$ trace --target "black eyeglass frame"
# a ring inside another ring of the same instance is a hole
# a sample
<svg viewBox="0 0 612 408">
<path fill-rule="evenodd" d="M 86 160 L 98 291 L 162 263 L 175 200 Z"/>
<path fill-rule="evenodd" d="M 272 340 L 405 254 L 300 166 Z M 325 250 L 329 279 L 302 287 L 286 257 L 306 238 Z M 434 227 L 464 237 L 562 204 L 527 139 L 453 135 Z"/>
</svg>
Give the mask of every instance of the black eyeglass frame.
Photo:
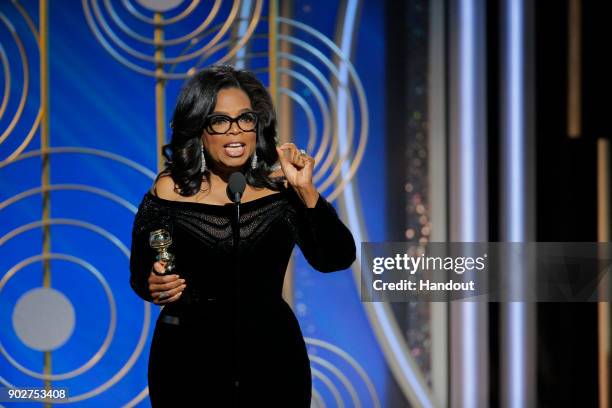
<svg viewBox="0 0 612 408">
<path fill-rule="evenodd" d="M 212 135 L 216 135 L 227 134 L 232 127 L 233 122 L 237 124 L 238 128 L 244 132 L 256 131 L 258 124 L 259 119 L 257 113 L 253 111 L 246 111 L 234 118 L 227 115 L 221 114 L 216 114 L 210 115 L 206 118 L 205 123 L 205 129 L 208 133 Z M 212 129 L 211 123 L 214 118 L 224 118 L 229 122 L 229 126 L 225 132 L 217 132 Z M 243 129 L 241 126 L 239 120 L 245 115 L 251 115 L 255 118 L 253 128 L 249 129 Z"/>
</svg>

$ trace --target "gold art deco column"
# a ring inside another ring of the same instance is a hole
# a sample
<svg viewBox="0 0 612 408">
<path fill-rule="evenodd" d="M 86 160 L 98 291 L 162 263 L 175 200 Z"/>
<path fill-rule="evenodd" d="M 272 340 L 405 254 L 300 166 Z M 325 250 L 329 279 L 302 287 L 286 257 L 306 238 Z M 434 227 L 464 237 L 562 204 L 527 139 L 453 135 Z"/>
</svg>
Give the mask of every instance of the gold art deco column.
<svg viewBox="0 0 612 408">
<path fill-rule="evenodd" d="M 273 103 L 276 104 L 278 100 L 277 89 L 277 71 L 276 67 L 277 61 L 277 27 L 278 7 L 277 0 L 270 0 L 269 5 L 269 14 L 268 18 L 269 26 L 269 79 L 269 91 L 272 97 Z"/>
<path fill-rule="evenodd" d="M 279 26 L 277 20 L 279 13 L 279 5 L 277 0 L 269 0 L 268 27 L 269 32 L 268 55 L 269 90 L 277 113 L 278 125 L 278 131 L 277 135 L 279 144 L 291 141 L 292 128 L 291 107 L 289 99 L 284 95 L 281 97 L 279 91 L 279 78 L 277 66 L 279 58 L 278 53 L 279 46 L 278 37 L 278 32 Z M 286 272 L 283 287 L 283 298 L 293 309 L 294 305 L 294 263 L 292 257 L 289 262 Z M 293 1 L 283 1 L 281 7 L 282 16 L 287 17 L 290 13 L 293 6 Z M 283 31 L 289 28 L 283 25 Z M 283 43 L 283 47 L 289 46 Z M 287 81 L 284 76 L 283 82 Z M 283 65 L 287 62 L 283 60 Z"/>
<path fill-rule="evenodd" d="M 155 87 L 156 109 L 157 159 L 157 172 L 159 173 L 163 168 L 164 159 L 161 153 L 161 149 L 165 141 L 166 134 L 165 87 L 166 81 L 162 75 L 164 70 L 164 65 L 162 61 L 164 57 L 163 39 L 162 12 L 154 12 L 154 18 L 155 26 L 154 31 L 155 53 L 156 74 Z"/>
<path fill-rule="evenodd" d="M 50 226 L 47 221 L 50 219 L 50 193 L 49 189 L 50 181 L 50 158 L 47 152 L 50 145 L 49 137 L 50 133 L 49 118 L 49 104 L 48 35 L 48 5 L 47 0 L 40 0 L 39 7 L 39 21 L 40 28 L 39 32 L 40 54 L 40 94 L 41 116 L 41 155 L 42 163 L 41 176 L 42 198 L 43 241 L 43 287 L 48 288 L 51 286 L 51 268 L 50 261 L 47 257 L 51 251 L 51 241 Z M 51 374 L 52 361 L 50 351 L 44 351 L 44 374 L 48 375 Z M 45 389 L 51 389 L 51 380 L 45 380 Z"/>
<path fill-rule="evenodd" d="M 578 138 L 581 133 L 581 126 L 582 122 L 581 113 L 581 0 L 570 0 L 569 6 L 568 31 L 568 80 L 567 117 L 567 133 L 570 138 Z"/>
<path fill-rule="evenodd" d="M 598 200 L 598 242 L 610 242 L 611 219 L 610 218 L 610 188 L 611 184 L 610 173 L 612 169 L 610 165 L 610 143 L 608 139 L 603 138 L 599 138 L 597 146 Z M 609 302 L 598 302 L 598 325 L 599 331 L 598 336 L 599 360 L 598 364 L 599 370 L 599 394 L 600 408 L 609 408 L 611 403 L 610 398 L 610 389 L 611 385 L 610 378 L 610 321 L 611 315 Z M 609 292 L 607 285 L 609 281 L 604 279 L 603 288 L 599 288 L 605 291 L 604 298 Z"/>
<path fill-rule="evenodd" d="M 570 0 L 568 14 L 568 73 L 567 132 L 567 136 L 572 139 L 580 138 L 582 134 L 582 119 L 581 115 L 582 99 L 581 81 L 582 77 L 582 46 L 582 0 Z M 598 242 L 610 242 L 610 144 L 608 139 L 599 138 L 597 144 L 597 187 L 598 195 L 597 199 L 598 215 Z M 609 302 L 598 302 L 598 362 L 599 408 L 609 408 L 611 403 L 610 398 L 610 321 L 611 315 Z M 607 296 L 607 288 L 604 283 L 600 290 L 604 291 L 603 298 Z"/>
</svg>

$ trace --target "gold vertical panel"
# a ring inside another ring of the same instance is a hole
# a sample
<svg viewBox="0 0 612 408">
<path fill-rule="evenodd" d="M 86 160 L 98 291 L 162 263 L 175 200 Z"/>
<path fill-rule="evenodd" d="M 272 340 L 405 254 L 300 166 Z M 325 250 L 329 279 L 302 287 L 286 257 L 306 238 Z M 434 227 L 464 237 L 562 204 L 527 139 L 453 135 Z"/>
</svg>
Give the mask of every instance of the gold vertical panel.
<svg viewBox="0 0 612 408">
<path fill-rule="evenodd" d="M 50 193 L 49 189 L 50 179 L 50 157 L 47 151 L 50 145 L 49 100 L 48 37 L 48 5 L 47 0 L 40 0 L 39 5 L 39 21 L 40 27 L 39 32 L 40 54 L 40 90 L 41 122 L 41 156 L 42 162 L 41 175 L 42 197 L 42 219 L 44 224 L 43 231 L 43 287 L 51 287 L 51 272 L 49 255 L 51 251 L 51 234 L 49 221 L 50 217 Z M 50 351 L 45 351 L 43 356 L 44 360 L 44 374 L 50 374 L 52 370 L 52 358 Z M 48 391 L 51 387 L 51 380 L 45 380 L 45 387 Z M 48 403 L 44 406 L 50 406 Z"/>
<path fill-rule="evenodd" d="M 293 141 L 293 106 L 291 98 L 287 94 L 279 92 L 277 96 L 278 125 L 278 130 L 279 144 Z M 288 265 L 283 286 L 283 297 L 288 304 L 293 308 L 295 303 L 294 294 L 294 276 L 295 266 L 292 257 Z M 281 3 L 280 15 L 287 18 L 292 18 L 292 12 L 294 4 L 292 0 L 286 0 Z M 287 75 L 277 76 L 278 86 L 281 89 L 293 89 L 291 77 Z M 280 51 L 285 54 L 291 54 L 292 47 L 290 42 L 284 41 L 278 44 Z M 290 26 L 285 25 L 276 26 L 283 35 L 290 36 L 292 31 Z M 291 62 L 285 58 L 277 60 L 280 67 L 289 69 L 291 66 Z M 275 54 L 277 49 L 274 49 Z"/>
<path fill-rule="evenodd" d="M 581 131 L 581 96 L 581 51 L 581 0 L 570 0 L 569 4 L 568 55 L 568 88 L 567 111 L 567 133 L 570 138 L 576 138 L 580 137 Z"/>
<path fill-rule="evenodd" d="M 268 40 L 269 89 L 277 114 L 278 124 L 277 143 L 281 144 L 289 141 L 287 129 L 288 129 L 290 117 L 288 115 L 287 104 L 279 100 L 277 67 L 278 59 L 278 28 L 277 19 L 279 11 L 277 0 L 269 0 L 269 10 L 268 27 L 269 31 Z M 294 305 L 294 298 L 293 294 L 294 284 L 294 260 L 292 255 L 288 263 L 283 284 L 282 295 L 283 298 L 293 309 Z M 283 1 L 282 6 L 281 13 L 289 13 L 293 5 Z"/>
<path fill-rule="evenodd" d="M 293 106 L 291 97 L 284 93 L 279 93 L 277 106 L 279 115 L 279 143 L 291 142 L 293 139 Z M 293 84 L 292 77 L 288 75 L 278 75 L 278 85 L 280 89 L 293 89 Z M 280 15 L 287 18 L 292 18 L 293 0 L 288 0 L 281 3 Z M 278 44 L 281 53 L 286 54 L 292 54 L 292 44 L 287 41 L 283 41 Z M 286 58 L 279 59 L 278 64 L 283 69 L 291 69 L 291 61 Z M 292 31 L 291 26 L 283 25 L 279 27 L 280 33 L 285 36 L 291 36 Z"/>
<path fill-rule="evenodd" d="M 598 138 L 597 149 L 598 158 L 597 163 L 598 181 L 598 240 L 601 242 L 609 242 L 610 238 L 610 226 L 611 222 L 610 215 L 610 171 L 612 170 L 610 164 L 610 141 L 604 138 Z"/>
<path fill-rule="evenodd" d="M 41 145 L 42 155 L 41 184 L 43 188 L 42 195 L 43 199 L 42 214 L 43 221 L 49 219 L 50 215 L 50 204 L 48 187 L 50 183 L 50 167 L 49 156 L 46 151 L 49 147 L 49 105 L 48 86 L 49 82 L 48 73 L 48 9 L 46 0 L 40 0 L 40 59 L 40 100 L 42 114 L 41 123 Z M 49 226 L 44 227 L 43 248 L 43 253 L 47 255 L 50 251 L 50 243 Z M 50 273 L 48 259 L 44 263 L 44 277 L 43 282 L 45 287 L 50 287 Z"/>
<path fill-rule="evenodd" d="M 610 173 L 611 169 L 610 162 L 610 142 L 606 139 L 600 138 L 597 145 L 598 201 L 598 242 L 610 242 L 610 184 L 611 186 Z M 598 340 L 599 396 L 600 408 L 610 408 L 610 340 L 610 319 L 611 315 L 609 302 L 598 302 Z M 604 281 L 600 289 L 607 294 L 608 290 L 606 283 L 608 281 Z"/>
<path fill-rule="evenodd" d="M 276 104 L 278 100 L 277 95 L 278 91 L 277 86 L 277 45 L 278 41 L 277 36 L 277 27 L 278 7 L 277 0 L 270 0 L 269 5 L 269 14 L 268 18 L 269 28 L 269 81 L 269 90 L 274 104 Z"/>
<path fill-rule="evenodd" d="M 165 80 L 163 76 L 164 65 L 162 61 L 164 57 L 163 36 L 162 13 L 156 12 L 154 15 L 155 26 L 154 31 L 155 51 L 156 69 L 155 94 L 156 100 L 156 122 L 157 144 L 156 156 L 157 158 L 157 170 L 158 174 L 163 169 L 164 159 L 161 150 L 166 138 L 165 88 Z"/>
</svg>

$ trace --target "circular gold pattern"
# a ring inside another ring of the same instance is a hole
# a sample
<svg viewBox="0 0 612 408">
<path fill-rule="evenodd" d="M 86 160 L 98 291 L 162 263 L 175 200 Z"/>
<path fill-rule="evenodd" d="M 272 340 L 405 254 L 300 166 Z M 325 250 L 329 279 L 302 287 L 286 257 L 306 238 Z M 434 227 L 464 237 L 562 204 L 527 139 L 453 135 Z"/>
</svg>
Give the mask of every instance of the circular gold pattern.
<svg viewBox="0 0 612 408">
<path fill-rule="evenodd" d="M 248 19 L 248 24 L 244 33 L 237 41 L 230 41 L 232 28 L 241 22 L 240 13 L 241 1 L 234 0 L 227 15 L 220 15 L 222 0 L 215 0 L 212 4 L 208 2 L 192 1 L 181 11 L 173 17 L 164 18 L 162 13 L 157 13 L 147 16 L 140 12 L 127 0 L 122 1 L 124 9 L 128 11 L 129 17 L 140 26 L 144 23 L 151 27 L 148 33 L 137 33 L 130 24 L 112 4 L 112 0 L 81 0 L 87 22 L 93 34 L 105 50 L 116 60 L 125 66 L 141 74 L 162 79 L 183 79 L 192 75 L 204 66 L 228 62 L 240 51 L 251 38 L 261 17 L 263 0 L 255 0 Z M 199 25 L 183 35 L 173 38 L 163 38 L 169 26 L 181 22 L 180 29 L 187 24 L 183 20 L 192 15 L 198 15 Z"/>
<path fill-rule="evenodd" d="M 6 129 L 0 129 L 0 144 L 6 141 L 9 136 L 14 133 L 18 124 L 23 117 L 24 111 L 28 103 L 26 103 L 30 89 L 30 62 L 28 58 L 23 38 L 8 18 L 0 11 L 0 26 L 4 26 L 9 33 L 15 44 L 19 58 L 19 65 L 21 65 L 21 72 L 22 80 L 20 81 L 21 93 L 19 97 L 19 101 L 11 119 L 8 123 Z M 2 44 L 0 42 L 0 61 L 2 65 L 4 80 L 4 91 L 0 105 L 0 117 L 4 118 L 11 95 L 11 86 L 12 80 L 11 67 L 11 63 Z M 39 127 L 41 118 L 41 109 L 39 108 L 28 131 L 20 130 L 20 133 L 26 133 L 26 135 L 17 148 L 5 158 L 0 158 L 0 163 L 11 161 L 26 149 L 32 140 Z M 22 6 L 17 1 L 12 3 L 25 22 L 33 37 L 39 52 L 39 36 L 31 18 Z"/>
<path fill-rule="evenodd" d="M 370 400 L 363 404 L 363 406 L 370 406 L 376 408 L 381 408 L 380 400 L 376 391 L 374 384 L 361 365 L 348 353 L 337 346 L 328 342 L 310 337 L 305 337 L 305 341 L 309 348 L 309 356 L 313 378 L 321 381 L 334 397 L 336 403 L 335 406 L 344 406 L 344 402 L 339 391 L 332 380 L 326 373 L 333 374 L 333 378 L 337 378 L 352 400 L 346 406 L 360 408 L 362 404 L 357 392 L 364 384 L 368 392 Z M 322 357 L 321 350 L 330 353 L 335 359 L 340 359 L 343 365 L 347 364 L 353 369 L 360 381 L 359 388 L 352 384 L 344 373 L 334 364 L 327 358 Z M 315 390 L 313 385 L 313 397 L 318 394 L 318 399 L 313 398 L 317 402 L 323 403 L 319 393 Z"/>
<path fill-rule="evenodd" d="M 287 61 L 293 68 L 279 67 L 278 71 L 281 84 L 284 76 L 298 86 L 301 90 L 281 88 L 280 92 L 286 94 L 304 110 L 308 123 L 309 132 L 306 152 L 315 159 L 315 166 L 313 180 L 319 190 L 324 192 L 329 201 L 336 199 L 354 176 L 363 158 L 367 142 L 369 123 L 368 109 L 364 89 L 359 77 L 349 58 L 328 38 L 320 32 L 305 24 L 291 19 L 280 17 L 277 22 L 281 27 L 279 31 L 285 26 L 291 29 L 293 35 L 279 34 L 279 42 L 292 46 L 292 53 L 279 52 L 278 56 L 280 61 Z M 317 116 L 303 95 L 312 96 L 319 111 Z M 339 66 L 347 70 L 348 74 L 346 83 Z M 344 100 L 345 106 L 339 102 Z"/>
<path fill-rule="evenodd" d="M 95 397 L 106 391 L 119 381 L 129 372 L 139 359 L 147 343 L 151 326 L 151 304 L 143 300 L 144 314 L 142 329 L 134 348 L 122 367 L 113 375 L 101 384 L 90 390 L 63 400 L 43 399 L 37 400 L 42 402 L 63 403 L 71 403 Z M 57 225 L 67 225 L 85 229 L 97 233 L 113 244 L 129 259 L 129 248 L 114 235 L 99 226 L 78 220 L 66 219 L 46 219 L 21 226 L 10 231 L 0 238 L 0 247 L 9 240 L 31 229 Z M 127 209 L 130 213 L 135 214 L 137 207 L 121 197 L 103 189 L 91 186 L 71 184 L 51 185 L 44 188 L 40 187 L 30 189 L 0 202 L 0 211 L 28 197 L 38 194 L 43 191 L 58 191 L 67 190 L 80 191 L 97 195 L 108 199 Z M 99 351 L 95 353 L 93 357 L 81 367 L 68 373 L 56 374 L 44 374 L 21 370 L 33 377 L 51 379 L 55 381 L 77 376 L 83 373 L 99 362 L 108 348 L 112 340 L 116 323 L 116 314 L 112 292 L 105 284 L 107 296 L 111 302 L 111 326 L 107 337 Z M 151 180 L 155 177 L 155 173 L 137 163 L 116 154 L 95 149 L 66 147 L 55 147 L 44 150 L 44 154 L 86 154 L 108 159 L 126 166 L 144 175 Z M 59 259 L 77 263 L 95 274 L 95 268 L 86 261 L 69 255 L 49 253 L 35 256 L 21 261 L 1 278 L 0 289 L 12 275 L 29 263 L 42 260 Z M 10 162 L 6 161 L 0 162 L 0 170 L 9 165 L 27 159 L 35 158 L 42 155 L 42 150 L 24 152 Z M 137 403 L 147 396 L 147 386 L 132 399 L 131 403 Z M 13 387 L 6 379 L 0 376 L 0 381 L 4 386 Z M 12 359 L 4 353 L 8 360 Z M 10 363 L 17 363 L 14 359 Z"/>
<path fill-rule="evenodd" d="M 46 374 L 37 372 L 26 368 L 11 357 L 0 341 L 0 353 L 16 368 L 25 374 L 38 379 L 42 379 L 51 381 L 66 380 L 82 374 L 91 368 L 100 361 L 107 351 L 114 334 L 116 326 L 116 304 L 111 289 L 101 273 L 97 269 L 87 262 L 81 259 L 61 254 L 50 254 L 47 256 L 41 255 L 28 258 L 20 262 L 16 265 L 8 270 L 6 274 L 0 280 L 0 292 L 9 280 L 18 272 L 25 267 L 35 262 L 54 259 L 59 260 L 63 260 L 76 263 L 88 270 L 100 283 L 103 287 L 109 303 L 109 311 L 111 316 L 104 342 L 88 361 L 76 369 L 60 374 Z M 0 242 L 7 242 L 4 238 Z M 28 229 L 22 229 L 22 233 Z"/>
</svg>

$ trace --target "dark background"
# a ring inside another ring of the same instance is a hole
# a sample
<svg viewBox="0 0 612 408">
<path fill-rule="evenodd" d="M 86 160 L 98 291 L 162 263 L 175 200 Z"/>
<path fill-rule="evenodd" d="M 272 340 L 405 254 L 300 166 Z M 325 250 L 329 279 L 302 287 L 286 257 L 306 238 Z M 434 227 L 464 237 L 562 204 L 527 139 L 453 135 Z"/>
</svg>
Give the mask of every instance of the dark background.
<svg viewBox="0 0 612 408">
<path fill-rule="evenodd" d="M 607 57 L 612 30 L 612 25 L 609 20 L 612 10 L 611 2 L 582 1 L 582 131 L 579 138 L 571 139 L 567 134 L 568 33 L 569 1 L 538 0 L 531 2 L 533 27 L 533 43 L 534 105 L 536 179 L 535 198 L 535 240 L 545 242 L 597 242 L 597 137 L 611 138 L 612 132 L 612 115 L 610 99 L 612 92 L 612 65 Z M 387 225 L 391 240 L 406 241 L 405 231 L 414 221 L 410 209 L 411 194 L 404 194 L 399 200 L 396 191 L 404 191 L 404 186 L 411 178 L 415 130 L 406 125 L 412 111 L 418 107 L 426 113 L 427 99 L 415 97 L 413 88 L 427 69 L 428 47 L 427 36 L 420 38 L 415 31 L 429 27 L 419 19 L 419 10 L 428 11 L 432 1 L 408 0 L 400 2 L 388 0 L 386 6 L 387 38 L 387 139 L 390 146 L 387 169 L 388 175 L 388 220 L 403 220 Z M 537 407 L 580 406 L 598 406 L 598 335 L 596 303 L 537 303 Z M 501 1 L 486 1 L 487 122 L 489 210 L 489 241 L 501 241 L 499 164 L 501 72 L 503 62 L 501 54 Z M 490 406 L 500 406 L 499 376 L 500 362 L 499 304 L 491 303 L 489 307 L 490 347 Z M 405 309 L 396 308 L 398 319 L 407 318 Z"/>
</svg>

